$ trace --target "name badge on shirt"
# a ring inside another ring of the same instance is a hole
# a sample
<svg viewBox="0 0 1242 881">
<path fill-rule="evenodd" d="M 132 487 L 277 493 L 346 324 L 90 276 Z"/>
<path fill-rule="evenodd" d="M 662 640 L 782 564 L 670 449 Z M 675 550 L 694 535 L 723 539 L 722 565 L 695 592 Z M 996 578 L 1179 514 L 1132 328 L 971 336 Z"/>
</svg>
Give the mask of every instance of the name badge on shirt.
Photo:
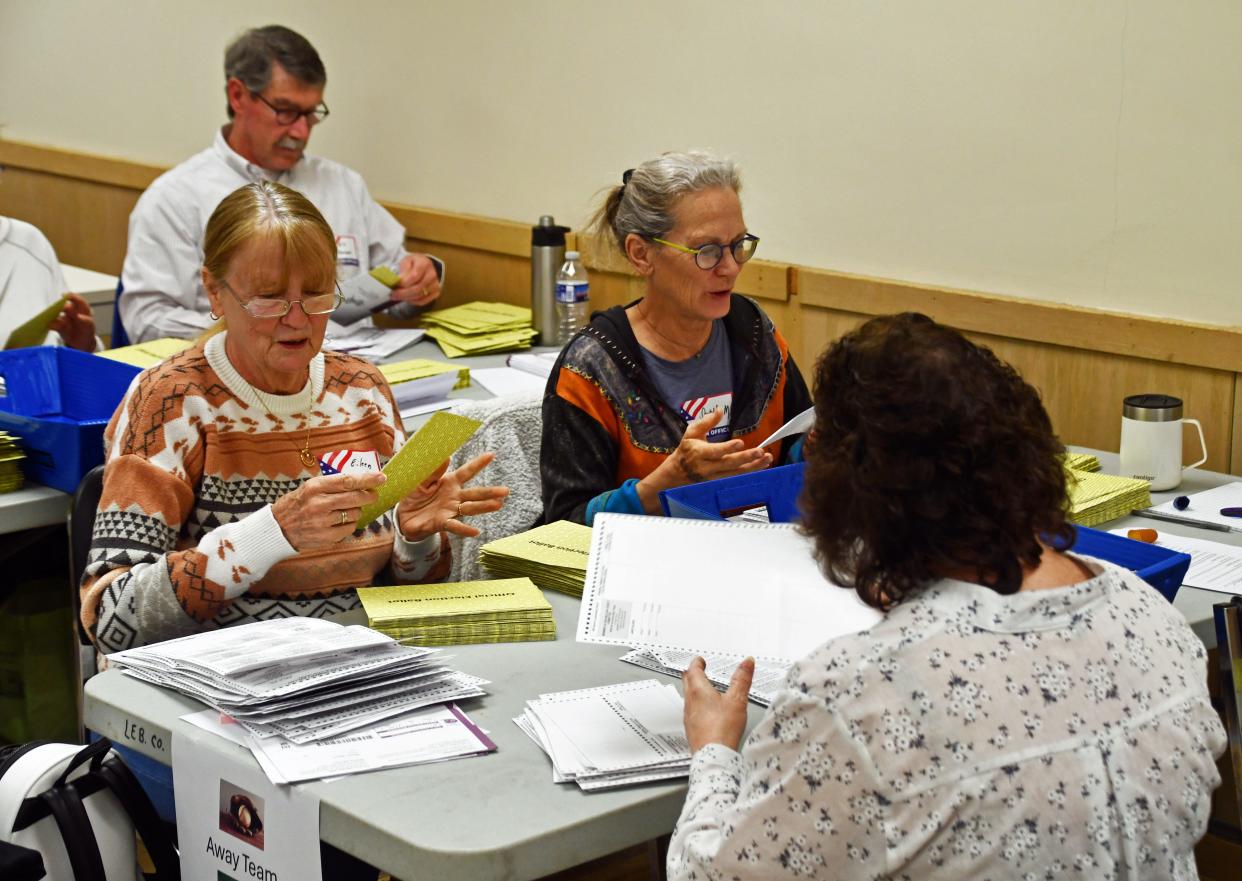
<svg viewBox="0 0 1242 881">
<path fill-rule="evenodd" d="M 723 411 L 720 421 L 707 435 L 708 440 L 714 441 L 726 438 L 729 433 L 730 415 L 733 393 L 728 392 L 716 395 L 696 398 L 685 401 L 682 405 L 682 412 L 687 421 L 692 421 L 719 410 Z"/>
<path fill-rule="evenodd" d="M 358 242 L 356 237 L 352 235 L 340 235 L 336 237 L 337 249 L 337 260 L 338 266 L 342 271 L 342 277 L 348 277 L 354 275 L 360 270 L 361 266 Z"/>
<path fill-rule="evenodd" d="M 377 451 L 340 450 L 323 454 L 319 458 L 320 472 L 325 475 L 344 474 L 361 474 L 376 473 L 381 470 Z"/>
</svg>

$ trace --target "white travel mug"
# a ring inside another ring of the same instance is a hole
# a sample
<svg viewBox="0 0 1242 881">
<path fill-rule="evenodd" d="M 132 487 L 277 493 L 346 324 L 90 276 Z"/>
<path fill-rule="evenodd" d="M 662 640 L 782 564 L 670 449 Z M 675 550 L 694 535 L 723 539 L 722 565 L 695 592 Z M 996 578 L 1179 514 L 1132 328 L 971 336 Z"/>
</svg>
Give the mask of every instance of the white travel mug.
<svg viewBox="0 0 1242 881">
<path fill-rule="evenodd" d="M 1173 396 L 1158 394 L 1139 394 L 1124 398 L 1120 448 L 1120 471 L 1121 475 L 1150 481 L 1152 491 L 1172 489 L 1180 485 L 1184 469 L 1182 465 L 1182 423 L 1194 424 L 1198 433 L 1202 458 L 1185 468 L 1197 467 L 1206 461 L 1207 455 L 1202 427 L 1198 420 L 1183 418 L 1183 401 Z"/>
</svg>

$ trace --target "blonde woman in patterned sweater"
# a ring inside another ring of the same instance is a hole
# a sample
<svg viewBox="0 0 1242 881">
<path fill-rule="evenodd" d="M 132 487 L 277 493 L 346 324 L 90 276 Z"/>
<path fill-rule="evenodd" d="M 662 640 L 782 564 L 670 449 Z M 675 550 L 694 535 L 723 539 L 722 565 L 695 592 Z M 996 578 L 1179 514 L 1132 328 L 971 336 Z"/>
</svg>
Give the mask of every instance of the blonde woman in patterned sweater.
<svg viewBox="0 0 1242 881">
<path fill-rule="evenodd" d="M 108 427 L 105 477 L 82 594 L 82 623 L 105 653 L 215 627 L 289 615 L 329 616 L 358 606 L 355 588 L 384 580 L 423 581 L 443 577 L 450 563 L 446 533 L 478 534 L 457 518 L 497 510 L 508 490 L 465 485 L 492 459 L 488 453 L 453 471 L 442 470 L 388 513 L 357 533 L 353 527 L 363 506 L 376 499 L 383 474 L 321 476 L 317 457 L 338 450 L 375 451 L 382 466 L 406 440 L 390 389 L 376 367 L 354 357 L 320 351 L 329 313 L 340 302 L 335 283 L 335 238 L 319 211 L 297 191 L 262 180 L 239 188 L 220 203 L 206 226 L 202 277 L 214 310 L 226 329 L 137 376 Z"/>
<path fill-rule="evenodd" d="M 686 730 L 693 756 L 687 800 L 668 851 L 670 881 L 804 878 L 871 881 L 1197 879 L 1193 848 L 1205 830 L 1226 736 L 1206 692 L 1206 650 L 1180 613 L 1150 585 L 1112 564 L 1063 552 L 1071 540 L 1061 448 L 1035 390 L 989 351 L 923 316 L 908 314 L 874 319 L 832 345 L 816 366 L 816 422 L 806 446 L 804 520 L 826 573 L 886 615 L 865 632 L 827 642 L 794 665 L 766 716 L 739 748 L 752 665 L 743 663 L 727 696 L 718 695 L 696 664 L 686 675 Z"/>
</svg>

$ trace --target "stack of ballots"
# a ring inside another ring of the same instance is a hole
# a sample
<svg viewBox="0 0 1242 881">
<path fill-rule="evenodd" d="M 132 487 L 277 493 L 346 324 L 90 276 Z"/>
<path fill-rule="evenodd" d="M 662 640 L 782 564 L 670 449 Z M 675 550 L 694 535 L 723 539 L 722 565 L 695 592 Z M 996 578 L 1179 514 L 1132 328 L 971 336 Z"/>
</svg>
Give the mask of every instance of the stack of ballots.
<svg viewBox="0 0 1242 881">
<path fill-rule="evenodd" d="M 462 305 L 423 313 L 422 324 L 427 334 L 438 342 L 446 355 L 452 357 L 483 354 L 529 348 L 536 332 L 531 326 L 532 313 L 530 309 L 504 303 L 476 301 Z"/>
<path fill-rule="evenodd" d="M 398 406 L 403 407 L 416 403 L 444 398 L 452 390 L 468 387 L 470 383 L 469 367 L 459 367 L 440 361 L 418 358 L 380 365 L 379 369 L 389 383 Z"/>
<path fill-rule="evenodd" d="M 541 588 L 554 590 L 578 597 L 582 596 L 590 550 L 592 532 L 589 527 L 567 521 L 556 521 L 519 534 L 496 540 L 484 545 L 480 551 L 480 561 L 490 574 L 500 578 L 528 577 Z"/>
<path fill-rule="evenodd" d="M 1068 454 L 1065 462 L 1070 505 L 1069 518 L 1075 524 L 1091 527 L 1127 515 L 1133 510 L 1151 506 L 1150 483 L 1145 480 L 1095 473 L 1100 466 L 1097 458 L 1085 454 Z"/>
<path fill-rule="evenodd" d="M 321 741 L 433 704 L 482 695 L 485 680 L 457 672 L 439 662 L 436 650 L 400 645 L 387 636 L 361 626 L 345 626 L 320 619 L 296 617 L 264 621 L 197 634 L 111 654 L 108 662 L 126 675 L 169 688 L 196 699 L 233 719 L 252 736 L 264 740 L 276 737 L 297 745 Z"/>
<path fill-rule="evenodd" d="M 0 430 L 0 493 L 15 491 L 21 488 L 24 482 L 24 475 L 21 469 L 21 461 L 26 457 L 17 443 L 17 438 Z"/>
<path fill-rule="evenodd" d="M 513 721 L 547 753 L 553 762 L 553 782 L 574 782 L 583 790 L 590 791 L 687 776 L 691 757 L 684 732 L 683 701 L 674 686 L 651 679 L 603 687 L 541 695 L 537 700 L 528 701 L 524 713 Z"/>
<path fill-rule="evenodd" d="M 528 577 L 498 580 L 366 588 L 357 592 L 367 614 L 369 626 L 394 639 L 425 646 L 548 640 L 557 638 L 551 605 Z"/>
</svg>

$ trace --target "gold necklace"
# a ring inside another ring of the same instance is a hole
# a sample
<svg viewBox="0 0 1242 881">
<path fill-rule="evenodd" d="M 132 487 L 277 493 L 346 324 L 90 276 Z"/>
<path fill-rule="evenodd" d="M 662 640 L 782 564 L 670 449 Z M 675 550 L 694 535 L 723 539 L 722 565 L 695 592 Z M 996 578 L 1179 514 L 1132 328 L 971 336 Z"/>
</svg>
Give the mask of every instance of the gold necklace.
<svg viewBox="0 0 1242 881">
<path fill-rule="evenodd" d="M 307 412 L 305 419 L 307 428 L 303 445 L 299 448 L 294 444 L 302 464 L 309 469 L 316 464 L 315 459 L 310 449 L 310 405 L 308 401 Z M 263 408 L 273 420 L 279 424 L 280 422 L 268 406 L 256 388 L 255 396 Z M 288 434 L 290 432 L 282 432 Z"/>
</svg>

